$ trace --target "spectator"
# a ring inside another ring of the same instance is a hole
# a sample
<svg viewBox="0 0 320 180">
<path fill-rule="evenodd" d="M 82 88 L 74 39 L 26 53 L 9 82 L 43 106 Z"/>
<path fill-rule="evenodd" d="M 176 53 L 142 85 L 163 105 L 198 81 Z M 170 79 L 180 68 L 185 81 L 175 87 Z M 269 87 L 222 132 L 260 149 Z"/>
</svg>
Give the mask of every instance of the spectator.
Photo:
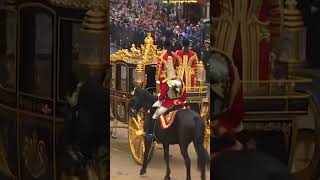
<svg viewBox="0 0 320 180">
<path fill-rule="evenodd" d="M 119 46 L 123 48 L 130 48 L 133 43 L 138 47 L 142 44 L 147 33 L 151 32 L 156 45 L 161 49 L 164 41 L 168 39 L 172 44 L 174 50 L 179 50 L 182 48 L 181 43 L 181 38 L 189 38 L 194 46 L 190 48 L 196 48 L 197 52 L 199 53 L 205 49 L 202 42 L 202 28 L 201 30 L 202 21 L 199 21 L 195 27 L 189 20 L 183 19 L 177 20 L 176 17 L 175 11 L 172 10 L 167 12 L 165 8 L 151 0 L 139 0 L 137 8 L 133 6 L 130 0 L 119 0 L 111 3 L 111 13 L 110 11 L 111 19 L 110 26 L 111 32 L 111 41 Z"/>
</svg>

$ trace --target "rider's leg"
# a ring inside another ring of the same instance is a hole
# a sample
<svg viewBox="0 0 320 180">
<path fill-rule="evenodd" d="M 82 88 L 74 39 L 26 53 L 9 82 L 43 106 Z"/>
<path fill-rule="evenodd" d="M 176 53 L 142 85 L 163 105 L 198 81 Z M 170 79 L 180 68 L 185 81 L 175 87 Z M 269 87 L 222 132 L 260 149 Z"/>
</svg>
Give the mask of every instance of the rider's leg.
<svg viewBox="0 0 320 180">
<path fill-rule="evenodd" d="M 156 110 L 156 111 L 152 117 L 154 120 L 158 119 L 161 114 L 165 113 L 168 109 L 168 108 L 161 106 Z"/>
<path fill-rule="evenodd" d="M 148 141 L 152 141 L 153 137 L 152 132 L 153 134 L 153 127 L 154 123 L 159 116 L 165 112 L 166 112 L 168 108 L 161 106 L 155 111 L 155 112 L 150 120 L 149 125 L 147 125 L 148 129 L 146 129 L 146 140 Z"/>
</svg>

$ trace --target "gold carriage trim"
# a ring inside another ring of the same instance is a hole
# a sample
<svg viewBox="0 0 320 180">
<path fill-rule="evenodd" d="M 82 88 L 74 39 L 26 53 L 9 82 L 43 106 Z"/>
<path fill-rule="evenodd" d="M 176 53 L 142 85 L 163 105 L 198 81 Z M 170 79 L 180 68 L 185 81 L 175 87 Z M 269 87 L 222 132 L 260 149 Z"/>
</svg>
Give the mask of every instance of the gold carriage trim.
<svg viewBox="0 0 320 180">
<path fill-rule="evenodd" d="M 143 64 L 147 65 L 154 64 L 156 65 L 160 54 L 163 52 L 157 49 L 157 45 L 154 44 L 154 41 L 152 37 L 151 38 L 151 33 L 148 33 L 143 45 L 141 45 L 141 48 L 136 48 L 135 44 L 132 44 L 132 46 L 130 50 L 126 49 L 122 49 L 111 55 L 110 59 L 112 64 L 112 62 L 123 61 L 128 64 L 137 64 L 142 61 Z"/>
</svg>

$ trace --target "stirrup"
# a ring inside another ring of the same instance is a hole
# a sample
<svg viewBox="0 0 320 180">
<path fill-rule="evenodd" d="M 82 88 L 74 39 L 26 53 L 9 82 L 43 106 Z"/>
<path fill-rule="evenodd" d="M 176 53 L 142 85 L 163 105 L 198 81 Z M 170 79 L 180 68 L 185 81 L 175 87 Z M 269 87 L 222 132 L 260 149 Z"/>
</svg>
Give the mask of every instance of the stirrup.
<svg viewBox="0 0 320 180">
<path fill-rule="evenodd" d="M 151 134 L 150 134 L 146 132 L 145 131 L 144 135 L 146 138 L 148 142 L 149 140 L 149 142 L 153 140 L 153 136 L 155 135 Z"/>
</svg>

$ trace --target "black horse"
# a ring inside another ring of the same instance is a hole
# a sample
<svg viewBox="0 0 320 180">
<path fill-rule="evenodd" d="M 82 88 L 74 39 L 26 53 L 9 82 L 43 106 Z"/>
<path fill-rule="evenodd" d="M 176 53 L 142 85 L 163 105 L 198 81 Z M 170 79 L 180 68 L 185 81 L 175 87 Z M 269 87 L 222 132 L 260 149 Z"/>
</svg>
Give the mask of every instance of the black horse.
<svg viewBox="0 0 320 180">
<path fill-rule="evenodd" d="M 262 152 L 257 152 L 249 150 L 250 149 L 235 150 L 234 151 L 232 147 L 237 144 L 235 140 L 230 134 L 223 134 L 225 135 L 213 137 L 213 135 L 210 140 L 211 144 L 211 148 L 216 151 L 210 155 L 212 155 L 211 162 L 211 178 L 218 180 L 293 180 L 287 167 L 279 160 Z"/>
<path fill-rule="evenodd" d="M 193 142 L 198 158 L 198 168 L 201 173 L 201 179 L 204 180 L 205 178 L 205 173 L 206 165 L 209 161 L 209 156 L 203 144 L 204 140 L 204 135 L 205 125 L 203 121 L 198 113 L 192 110 L 188 109 L 182 109 L 177 112 L 173 123 L 170 127 L 166 129 L 162 129 L 161 124 L 151 119 L 151 117 L 157 108 L 151 106 L 157 101 L 157 97 L 151 93 L 146 90 L 140 88 L 136 88 L 133 93 L 133 96 L 129 103 L 129 107 L 134 115 L 136 111 L 144 110 L 146 113 L 149 109 L 150 111 L 149 115 L 145 119 L 144 124 L 144 128 L 148 135 L 153 134 L 151 140 L 145 135 L 145 147 L 144 160 L 140 174 L 141 175 L 146 173 L 146 169 L 149 161 L 149 151 L 152 145 L 152 141 L 153 137 L 159 142 L 163 144 L 164 154 L 164 158 L 167 166 L 165 180 L 170 180 L 169 153 L 169 144 L 179 144 L 181 153 L 184 159 L 186 168 L 186 172 L 187 180 L 191 180 L 190 169 L 190 160 L 187 149 L 190 143 Z"/>
<path fill-rule="evenodd" d="M 219 155 L 212 160 L 211 165 L 211 178 L 217 180 L 293 180 L 293 177 L 290 176 L 288 169 L 283 163 L 276 159 L 261 152 L 253 152 L 246 150 L 240 151 L 232 151 L 224 152 Z"/>
<path fill-rule="evenodd" d="M 99 167 L 95 169 L 96 174 L 101 178 L 106 176 L 106 170 L 102 167 L 107 165 L 107 151 L 108 141 L 107 143 L 108 131 L 107 127 L 109 116 L 109 110 L 108 105 L 109 99 L 108 90 L 102 86 L 99 82 L 92 78 L 89 78 L 77 85 L 83 84 L 72 94 L 74 95 L 67 100 L 71 104 L 66 107 L 65 116 L 65 124 L 61 138 L 61 148 L 59 151 L 59 156 L 61 160 L 61 168 L 64 174 L 70 174 L 77 177 L 80 174 L 86 173 L 88 165 Z"/>
</svg>

